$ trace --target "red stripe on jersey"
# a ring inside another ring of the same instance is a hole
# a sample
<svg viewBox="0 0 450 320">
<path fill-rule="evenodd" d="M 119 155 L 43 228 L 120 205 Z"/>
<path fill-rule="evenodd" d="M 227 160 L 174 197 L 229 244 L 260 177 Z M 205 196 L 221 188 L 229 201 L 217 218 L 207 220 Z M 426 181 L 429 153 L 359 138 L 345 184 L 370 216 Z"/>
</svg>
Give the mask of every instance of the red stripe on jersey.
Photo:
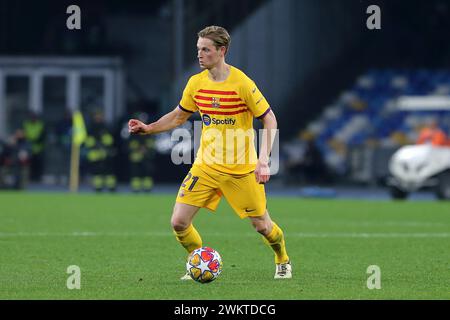
<svg viewBox="0 0 450 320">
<path fill-rule="evenodd" d="M 226 112 L 216 111 L 204 110 L 200 109 L 201 112 L 207 114 L 224 115 L 233 115 L 248 111 L 247 110 L 247 108 L 236 111 L 231 111 Z"/>
<path fill-rule="evenodd" d="M 240 107 L 246 106 L 246 104 L 239 104 L 237 105 L 220 105 L 219 109 L 228 109 Z M 195 102 L 197 106 L 201 107 L 214 108 L 218 108 L 211 105 L 213 104 L 205 104 L 197 102 Z"/>
<path fill-rule="evenodd" d="M 197 91 L 201 93 L 213 94 L 230 95 L 236 95 L 238 94 L 234 91 L 225 91 L 209 90 L 201 89 Z"/>
<path fill-rule="evenodd" d="M 225 98 L 219 97 L 221 103 L 222 102 L 235 102 L 242 101 L 241 98 Z M 212 101 L 212 97 L 208 97 L 196 95 L 196 96 L 193 97 L 200 100 L 203 100 Z"/>
</svg>

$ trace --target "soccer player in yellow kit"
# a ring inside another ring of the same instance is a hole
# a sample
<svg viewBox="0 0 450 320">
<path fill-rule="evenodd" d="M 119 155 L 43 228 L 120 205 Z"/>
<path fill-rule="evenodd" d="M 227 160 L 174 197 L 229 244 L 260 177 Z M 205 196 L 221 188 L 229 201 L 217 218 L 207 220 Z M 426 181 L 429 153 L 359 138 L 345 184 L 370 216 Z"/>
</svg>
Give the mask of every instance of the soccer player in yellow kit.
<svg viewBox="0 0 450 320">
<path fill-rule="evenodd" d="M 176 239 L 189 253 L 202 246 L 202 239 L 192 223 L 194 217 L 200 208 L 206 208 L 215 211 L 223 195 L 240 218 L 249 218 L 254 228 L 262 235 L 264 241 L 274 250 L 276 269 L 274 279 L 292 278 L 292 268 L 286 249 L 283 231 L 271 218 L 267 209 L 264 185 L 270 178 L 269 160 L 274 132 L 277 128 L 276 118 L 268 103 L 253 81 L 237 68 L 225 63 L 225 56 L 229 48 L 230 36 L 223 27 L 209 26 L 199 32 L 197 46 L 199 63 L 203 71 L 191 77 L 188 82 L 179 105 L 173 110 L 155 122 L 147 124 L 135 119 L 129 120 L 129 132 L 135 134 L 154 134 L 170 130 L 184 123 L 194 112 L 199 112 L 203 123 L 201 141 L 195 162 L 180 187 L 172 214 L 171 223 Z M 265 133 L 264 138 L 260 145 L 259 157 L 257 157 L 253 139 L 253 120 L 254 116 L 263 122 Z M 186 274 L 181 279 L 186 280 L 191 278 Z"/>
</svg>

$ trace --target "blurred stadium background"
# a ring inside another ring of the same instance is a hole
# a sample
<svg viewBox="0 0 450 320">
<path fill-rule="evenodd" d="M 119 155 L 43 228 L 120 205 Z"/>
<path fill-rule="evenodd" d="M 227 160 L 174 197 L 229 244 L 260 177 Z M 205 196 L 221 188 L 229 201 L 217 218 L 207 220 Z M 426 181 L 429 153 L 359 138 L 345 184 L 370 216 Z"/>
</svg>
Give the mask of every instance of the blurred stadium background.
<svg viewBox="0 0 450 320">
<path fill-rule="evenodd" d="M 110 167 L 120 190 L 127 190 L 131 182 L 129 161 L 130 143 L 125 125 L 128 118 L 139 115 L 152 122 L 177 104 L 188 77 L 198 71 L 195 47 L 197 31 L 209 24 L 223 25 L 231 32 L 232 41 L 228 62 L 244 70 L 253 78 L 277 113 L 280 130 L 280 171 L 272 180 L 271 187 L 322 186 L 383 186 L 387 173 L 389 156 L 402 145 L 414 143 L 421 127 L 437 119 L 448 134 L 450 126 L 449 111 L 399 111 L 395 109 L 396 98 L 405 95 L 448 95 L 450 91 L 450 45 L 444 40 L 449 30 L 449 5 L 447 1 L 378 1 L 382 15 L 382 30 L 368 30 L 366 25 L 368 1 L 297 1 L 291 0 L 195 1 L 80 1 L 82 30 L 67 30 L 66 25 L 68 1 L 2 1 L 0 6 L 0 135 L 2 150 L 0 186 L 6 188 L 68 187 L 70 161 L 71 112 L 80 109 L 89 128 L 95 114 L 101 114 L 112 137 Z M 159 135 L 149 148 L 153 149 L 151 175 L 155 187 L 173 183 L 178 184 L 189 166 L 171 164 L 170 151 L 175 143 L 167 133 Z M 15 152 L 13 145 L 20 128 L 29 139 L 28 147 L 33 155 L 29 160 L 28 179 L 18 183 Z M 81 153 L 81 187 L 88 185 L 90 177 L 86 146 Z M 25 124 L 33 116 L 43 124 L 42 136 L 38 125 Z M 184 127 L 192 128 L 192 122 Z"/>
</svg>

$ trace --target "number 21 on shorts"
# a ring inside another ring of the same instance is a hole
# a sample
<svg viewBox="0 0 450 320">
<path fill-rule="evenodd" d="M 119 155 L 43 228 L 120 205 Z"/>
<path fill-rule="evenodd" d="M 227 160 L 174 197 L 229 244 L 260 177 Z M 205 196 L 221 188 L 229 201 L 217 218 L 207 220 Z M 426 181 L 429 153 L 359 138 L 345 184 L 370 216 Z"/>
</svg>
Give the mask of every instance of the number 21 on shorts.
<svg viewBox="0 0 450 320">
<path fill-rule="evenodd" d="M 192 190 L 199 179 L 199 177 L 197 176 L 192 176 L 191 172 L 189 172 L 182 184 L 181 187 L 185 188 L 188 182 L 192 177 L 192 182 L 190 184 L 188 188 L 189 191 L 193 191 Z"/>
</svg>

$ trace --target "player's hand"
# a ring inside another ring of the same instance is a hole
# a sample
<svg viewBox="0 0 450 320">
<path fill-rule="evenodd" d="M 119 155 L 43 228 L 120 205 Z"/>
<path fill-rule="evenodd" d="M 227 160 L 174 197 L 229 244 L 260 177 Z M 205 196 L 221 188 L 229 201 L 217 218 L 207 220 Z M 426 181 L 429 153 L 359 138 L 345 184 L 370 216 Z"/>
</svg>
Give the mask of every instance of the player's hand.
<svg viewBox="0 0 450 320">
<path fill-rule="evenodd" d="M 128 125 L 129 133 L 134 134 L 145 134 L 149 133 L 147 127 L 142 121 L 135 119 L 130 119 L 128 123 Z"/>
<path fill-rule="evenodd" d="M 263 184 L 269 181 L 270 177 L 270 169 L 268 163 L 260 161 L 258 161 L 256 167 L 255 171 L 256 181 L 261 184 Z"/>
</svg>

